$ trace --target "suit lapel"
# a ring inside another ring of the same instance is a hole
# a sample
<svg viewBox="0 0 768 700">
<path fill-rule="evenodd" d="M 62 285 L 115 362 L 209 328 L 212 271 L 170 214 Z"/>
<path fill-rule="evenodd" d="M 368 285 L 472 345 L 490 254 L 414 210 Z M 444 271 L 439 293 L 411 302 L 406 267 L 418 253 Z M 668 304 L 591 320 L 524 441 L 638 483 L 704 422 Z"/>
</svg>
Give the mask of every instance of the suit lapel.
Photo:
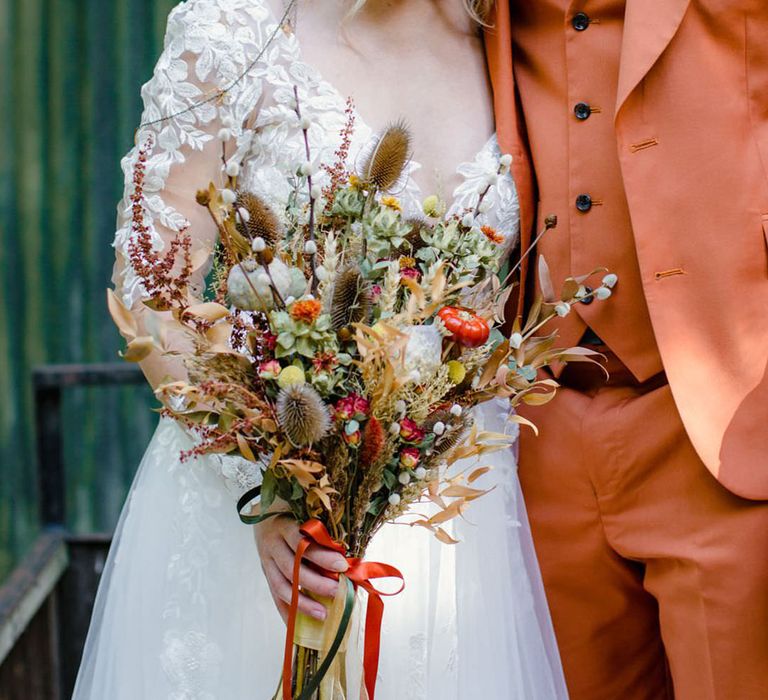
<svg viewBox="0 0 768 700">
<path fill-rule="evenodd" d="M 495 7 L 484 35 L 488 67 L 492 85 L 497 138 L 502 152 L 512 155 L 511 173 L 516 185 L 520 206 L 520 250 L 525 250 L 530 243 L 534 224 L 535 211 L 533 178 L 529 155 L 523 134 L 522 122 L 517 102 L 513 70 L 512 45 L 509 2 L 505 0 L 500 0 Z M 523 293 L 511 296 L 507 311 L 507 320 L 511 321 L 516 313 L 520 313 L 523 303 Z M 521 280 L 526 280 L 527 260 L 521 266 Z"/>
<path fill-rule="evenodd" d="M 627 0 L 616 108 L 616 115 L 629 96 L 650 70 L 664 51 L 676 33 L 690 3 L 690 0 Z"/>
</svg>

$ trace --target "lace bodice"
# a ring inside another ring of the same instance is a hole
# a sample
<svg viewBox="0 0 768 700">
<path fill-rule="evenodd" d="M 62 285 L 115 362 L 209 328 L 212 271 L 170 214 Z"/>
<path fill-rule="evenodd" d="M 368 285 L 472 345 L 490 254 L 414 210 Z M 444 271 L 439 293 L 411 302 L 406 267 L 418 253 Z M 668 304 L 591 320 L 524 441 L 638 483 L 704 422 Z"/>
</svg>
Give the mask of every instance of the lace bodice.
<svg viewBox="0 0 768 700">
<path fill-rule="evenodd" d="M 227 167 L 237 169 L 243 187 L 262 196 L 279 212 L 293 190 L 289 180 L 306 158 L 302 130 L 293 107 L 297 93 L 303 117 L 310 119 L 309 140 L 314 160 L 332 164 L 347 116 L 347 100 L 302 59 L 297 37 L 284 29 L 263 0 L 190 0 L 175 7 L 169 17 L 164 48 L 151 80 L 141 88 L 145 107 L 134 148 L 122 160 L 126 189 L 118 210 L 118 226 L 114 243 L 117 256 L 113 282 L 127 307 L 137 309 L 145 292 L 128 259 L 134 179 L 139 151 L 150 143 L 144 167 L 144 221 L 159 249 L 179 230 L 187 225 L 193 238 L 192 260 L 205 261 L 217 234 L 206 213 L 195 201 L 195 192 L 210 181 L 220 183 Z M 514 183 L 509 175 L 496 179 L 500 151 L 493 135 L 472 161 L 458 165 L 461 181 L 450 197 L 449 207 L 454 213 L 473 206 L 489 182 L 497 182 L 486 197 L 490 209 L 480 216 L 504 235 L 510 248 L 516 239 L 520 215 Z M 257 479 L 255 464 L 223 459 L 222 472 L 232 490 L 240 493 Z M 420 215 L 423 195 L 412 176 L 420 164 L 411 161 L 398 196 L 406 213 Z M 355 114 L 355 128 L 349 153 L 350 169 L 374 135 L 361 114 Z M 199 262 L 191 283 L 201 287 L 209 262 Z M 316 178 L 322 187 L 325 174 L 321 169 Z"/>
</svg>

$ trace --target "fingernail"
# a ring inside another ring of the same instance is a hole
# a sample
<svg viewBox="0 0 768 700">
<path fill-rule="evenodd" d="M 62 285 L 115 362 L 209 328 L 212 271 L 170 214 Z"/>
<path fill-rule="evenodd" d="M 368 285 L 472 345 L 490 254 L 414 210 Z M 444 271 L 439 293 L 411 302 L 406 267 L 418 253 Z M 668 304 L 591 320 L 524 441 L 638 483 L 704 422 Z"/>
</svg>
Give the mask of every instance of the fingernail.
<svg viewBox="0 0 768 700">
<path fill-rule="evenodd" d="M 326 612 L 325 608 L 321 607 L 313 608 L 313 617 L 319 620 L 325 620 L 326 616 Z"/>
<path fill-rule="evenodd" d="M 347 571 L 349 567 L 348 563 L 344 559 L 340 559 L 336 561 L 333 567 L 333 570 L 340 573 Z"/>
</svg>

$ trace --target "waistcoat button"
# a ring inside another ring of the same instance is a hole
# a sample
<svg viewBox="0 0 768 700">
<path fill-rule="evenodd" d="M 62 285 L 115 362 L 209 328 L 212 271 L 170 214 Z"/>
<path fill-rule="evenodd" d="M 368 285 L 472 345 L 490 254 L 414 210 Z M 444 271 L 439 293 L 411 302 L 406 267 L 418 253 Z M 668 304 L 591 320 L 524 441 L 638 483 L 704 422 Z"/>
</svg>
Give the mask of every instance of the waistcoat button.
<svg viewBox="0 0 768 700">
<path fill-rule="evenodd" d="M 592 207 L 592 197 L 588 194 L 580 194 L 576 199 L 576 207 L 579 211 L 584 212 L 588 212 Z"/>
<path fill-rule="evenodd" d="M 580 301 L 581 304 L 587 305 L 591 304 L 594 300 L 595 296 L 588 296 Z M 593 288 L 586 286 L 585 289 L 587 294 L 590 295 L 594 292 Z"/>
<path fill-rule="evenodd" d="M 589 104 L 582 102 L 578 102 L 574 107 L 574 113 L 576 117 L 580 120 L 585 120 L 589 118 L 592 112 L 591 108 Z"/>
<path fill-rule="evenodd" d="M 573 27 L 576 31 L 582 31 L 586 30 L 589 26 L 590 22 L 590 18 L 586 13 L 582 12 L 577 12 L 572 18 L 571 23 Z"/>
</svg>

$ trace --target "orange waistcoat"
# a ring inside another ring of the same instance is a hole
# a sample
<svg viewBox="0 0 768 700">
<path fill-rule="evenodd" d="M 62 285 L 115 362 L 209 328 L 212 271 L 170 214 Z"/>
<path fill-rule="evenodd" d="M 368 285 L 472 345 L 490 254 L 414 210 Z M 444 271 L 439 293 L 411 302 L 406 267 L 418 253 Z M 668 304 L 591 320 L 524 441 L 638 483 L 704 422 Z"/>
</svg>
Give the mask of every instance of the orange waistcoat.
<svg viewBox="0 0 768 700">
<path fill-rule="evenodd" d="M 563 345 L 577 345 L 588 324 L 607 344 L 641 382 L 660 372 L 662 367 L 642 289 L 629 212 L 624 190 L 613 128 L 613 108 L 617 92 L 625 7 L 625 0 L 589 0 L 579 3 L 581 9 L 576 13 L 570 0 L 511 0 L 511 20 L 515 70 L 537 184 L 538 201 L 535 227 L 540 229 L 545 215 L 556 214 L 559 227 L 542 239 L 537 252 L 545 257 L 557 290 L 566 277 L 584 274 L 601 265 L 618 274 L 619 282 L 609 303 L 600 303 L 589 297 L 586 303 L 576 305 L 572 314 L 555 322 Z"/>
<path fill-rule="evenodd" d="M 632 234 L 625 248 L 624 264 L 628 270 L 635 256 L 638 283 L 628 304 L 636 309 L 646 304 L 658 350 L 685 427 L 703 462 L 728 489 L 747 498 L 768 499 L 768 135 L 768 3 L 761 0 L 627 0 L 614 103 L 599 106 L 610 120 Z M 513 154 L 513 172 L 521 199 L 523 248 L 531 241 L 536 215 L 536 180 L 531 161 L 569 158 L 539 146 L 546 137 L 547 122 L 528 125 L 533 138 L 528 140 L 521 108 L 543 114 L 536 90 L 528 93 L 531 59 L 522 46 L 519 71 L 515 67 L 509 0 L 500 0 L 485 39 L 501 150 Z M 534 22 L 524 28 L 526 46 L 551 41 L 551 26 Z M 581 0 L 569 4 L 564 21 L 568 23 L 589 4 Z M 595 255 L 577 245 L 583 234 L 569 243 L 569 253 Z M 610 342 L 610 328 L 596 319 L 594 328 Z M 581 183 L 578 172 L 567 185 L 569 198 Z M 543 173 L 551 173 L 558 163 L 539 163 Z M 623 359 L 637 372 L 638 365 L 625 350 Z M 539 186 L 547 196 L 550 190 L 548 174 Z M 576 35 L 579 30 L 564 23 L 564 31 Z M 579 314 L 593 322 L 588 308 Z M 638 430 L 652 431 L 654 426 L 638 426 Z M 562 54 L 551 59 L 555 63 L 564 60 Z M 623 333 L 636 333 L 625 325 Z"/>
</svg>

